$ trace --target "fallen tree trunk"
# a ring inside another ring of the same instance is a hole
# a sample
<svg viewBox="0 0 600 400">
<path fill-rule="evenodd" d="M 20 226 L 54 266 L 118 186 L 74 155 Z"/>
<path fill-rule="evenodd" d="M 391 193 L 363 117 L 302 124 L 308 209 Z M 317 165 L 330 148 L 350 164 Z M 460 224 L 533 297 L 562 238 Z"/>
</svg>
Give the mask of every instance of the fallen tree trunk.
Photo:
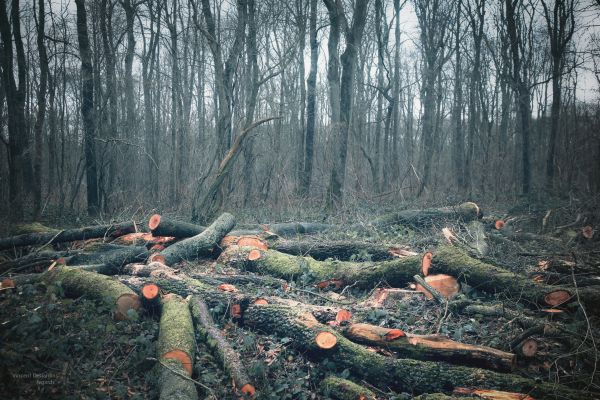
<svg viewBox="0 0 600 400">
<path fill-rule="evenodd" d="M 101 265 L 96 271 L 105 275 L 113 275 L 121 273 L 123 266 L 130 263 L 139 262 L 145 262 L 149 256 L 149 252 L 145 247 L 139 246 L 125 246 L 116 249 L 103 252 L 87 253 L 80 253 L 66 259 L 68 266 L 88 265 L 92 264 Z"/>
<path fill-rule="evenodd" d="M 475 203 L 467 202 L 453 207 L 433 208 L 418 210 L 405 210 L 379 217 L 370 222 L 367 226 L 373 228 L 380 229 L 399 224 L 417 227 L 427 225 L 434 223 L 442 223 L 446 221 L 457 221 L 468 222 L 482 217 L 483 215 L 479 207 Z M 356 225 L 354 226 L 363 229 L 362 225 Z"/>
<path fill-rule="evenodd" d="M 368 324 L 356 323 L 340 328 L 343 335 L 354 342 L 388 349 L 397 352 L 400 357 L 423 360 L 444 361 L 455 364 L 474 366 L 503 371 L 511 371 L 514 367 L 516 355 L 485 346 L 472 345 L 456 342 L 444 336 L 436 335 L 414 335 L 405 333 L 397 329 L 386 328 Z"/>
<path fill-rule="evenodd" d="M 412 282 L 414 275 L 422 272 L 422 256 L 415 256 L 377 263 L 360 263 L 336 261 L 318 261 L 308 257 L 297 257 L 271 250 L 260 250 L 253 248 L 232 246 L 223 252 L 219 258 L 219 262 L 236 267 L 274 276 L 290 280 L 301 276 L 310 277 L 317 281 L 336 279 L 343 285 L 356 284 L 357 287 L 373 287 L 382 282 L 387 282 L 390 286 L 397 287 Z M 450 246 L 440 246 L 434 254 L 432 269 L 436 272 L 458 277 L 472 287 L 490 293 L 504 293 L 534 306 L 543 305 L 554 307 L 574 300 L 575 292 L 573 288 L 548 285 L 532 281 L 525 276 L 483 262 L 471 257 L 464 251 L 459 248 Z M 600 291 L 592 287 L 578 289 L 578 296 L 584 306 L 593 312 L 600 312 Z"/>
<path fill-rule="evenodd" d="M 42 251 L 29 254 L 25 256 L 10 260 L 0 263 L 0 273 L 11 272 L 17 272 L 41 266 L 48 267 L 51 263 L 51 262 L 68 255 L 69 253 L 65 251 L 61 252 L 57 251 Z"/>
<path fill-rule="evenodd" d="M 197 399 L 195 384 L 185 377 L 191 377 L 193 370 L 193 364 L 196 346 L 192 319 L 187 301 L 174 294 L 168 294 L 162 298 L 162 309 L 157 346 L 157 357 L 161 365 L 161 372 L 159 380 L 160 394 L 160 399 Z"/>
<path fill-rule="evenodd" d="M 374 392 L 364 387 L 346 379 L 334 376 L 328 376 L 321 382 L 320 387 L 323 394 L 327 399 L 344 400 L 376 400 L 377 398 Z"/>
<path fill-rule="evenodd" d="M 229 375 L 233 382 L 236 396 L 254 396 L 256 391 L 243 365 L 238 353 L 233 349 L 220 330 L 216 327 L 205 302 L 197 296 L 191 298 L 190 307 L 197 333 L 199 332 L 205 343 L 210 349 L 221 365 Z"/>
<path fill-rule="evenodd" d="M 512 374 L 505 374 L 487 370 L 452 365 L 444 363 L 391 358 L 374 353 L 363 347 L 350 341 L 339 333 L 320 323 L 307 311 L 284 306 L 269 305 L 265 306 L 250 305 L 244 314 L 244 324 L 255 329 L 282 337 L 292 338 L 292 345 L 301 351 L 306 351 L 321 357 L 325 357 L 340 370 L 348 369 L 352 374 L 379 387 L 409 392 L 415 394 L 431 392 L 451 392 L 456 386 L 473 387 L 492 387 L 502 390 L 516 390 L 541 398 L 551 398 L 555 396 L 560 398 L 579 399 L 592 398 L 591 394 L 550 383 L 540 383 Z M 315 339 L 321 332 L 326 332 L 336 337 L 335 346 L 328 350 L 324 350 L 316 345 Z"/>
<path fill-rule="evenodd" d="M 128 313 L 130 310 L 138 311 L 140 307 L 140 301 L 138 295 L 129 288 L 118 281 L 107 276 L 98 274 L 94 272 L 85 271 L 74 268 L 62 266 L 57 266 L 41 275 L 40 273 L 39 278 L 47 282 L 60 283 L 66 295 L 70 297 L 78 297 L 83 295 L 93 299 L 102 301 L 113 307 L 114 318 L 118 320 L 129 319 Z"/>
<path fill-rule="evenodd" d="M 224 213 L 219 217 L 205 230 L 199 234 L 171 245 L 160 253 L 164 258 L 166 264 L 170 266 L 184 260 L 194 260 L 203 255 L 205 255 L 211 251 L 233 227 L 235 223 L 235 218 L 230 214 Z"/>
<path fill-rule="evenodd" d="M 170 236 L 178 238 L 185 238 L 195 236 L 203 232 L 206 228 L 206 227 L 186 222 L 171 219 L 167 217 L 155 214 L 149 218 L 148 226 L 153 236 Z"/>
<path fill-rule="evenodd" d="M 137 231 L 141 227 L 134 222 L 125 222 L 119 224 L 94 226 L 81 228 L 69 229 L 64 230 L 39 233 L 31 233 L 0 239 L 0 250 L 3 250 L 15 247 L 38 245 L 48 245 L 56 243 L 84 240 L 94 238 L 114 238 Z"/>
<path fill-rule="evenodd" d="M 397 248 L 376 243 L 349 241 L 329 241 L 307 240 L 279 240 L 269 245 L 269 247 L 280 252 L 298 256 L 309 256 L 317 260 L 325 260 L 331 258 L 342 260 L 349 260 L 356 259 L 368 261 L 377 261 L 390 260 L 394 258 L 394 252 Z"/>
</svg>

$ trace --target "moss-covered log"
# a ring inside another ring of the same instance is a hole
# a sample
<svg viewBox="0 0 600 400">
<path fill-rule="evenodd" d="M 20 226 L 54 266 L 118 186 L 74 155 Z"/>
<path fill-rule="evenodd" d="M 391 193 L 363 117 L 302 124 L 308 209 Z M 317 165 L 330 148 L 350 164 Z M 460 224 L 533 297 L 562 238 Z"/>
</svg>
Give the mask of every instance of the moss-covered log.
<svg viewBox="0 0 600 400">
<path fill-rule="evenodd" d="M 293 256 L 272 250 L 258 250 L 253 248 L 232 246 L 224 251 L 218 259 L 221 263 L 256 272 L 290 280 L 301 276 L 311 278 L 316 281 L 324 281 L 330 279 L 338 279 L 344 284 L 350 285 L 356 283 L 356 287 L 372 287 L 383 280 L 392 286 L 405 285 L 413 280 L 414 275 L 421 273 L 422 256 L 413 256 L 376 263 L 370 262 L 360 263 L 331 260 L 319 261 L 309 257 Z M 451 246 L 440 246 L 433 254 L 433 262 L 430 272 L 447 274 L 455 277 L 473 287 L 489 293 L 503 293 L 534 306 L 541 305 L 554 306 L 574 300 L 574 290 L 568 287 L 554 286 L 536 282 L 523 275 L 480 261 L 470 256 L 462 249 Z M 586 287 L 578 290 L 582 303 L 593 312 L 600 312 L 600 291 L 593 287 Z"/>
<path fill-rule="evenodd" d="M 301 239 L 299 240 L 278 240 L 268 245 L 271 249 L 297 256 L 309 256 L 317 260 L 335 259 L 344 260 L 350 260 L 354 259 L 366 261 L 377 261 L 390 260 L 394 258 L 394 247 L 384 245 L 377 243 L 373 243 L 357 241 L 328 241 Z"/>
<path fill-rule="evenodd" d="M 450 392 L 456 387 L 483 387 L 528 393 L 537 398 L 551 399 L 556 398 L 580 399 L 593 398 L 590 394 L 551 383 L 541 383 L 512 374 L 505 374 L 483 369 L 456 366 L 442 362 L 434 362 L 386 357 L 375 353 L 362 346 L 352 342 L 336 331 L 320 323 L 309 313 L 289 307 L 272 305 L 262 306 L 251 305 L 245 312 L 244 323 L 248 326 L 258 330 L 283 337 L 292 338 L 292 344 L 298 349 L 321 358 L 325 357 L 336 366 L 339 371 L 347 369 L 355 376 L 365 380 L 376 386 L 418 394 L 423 393 Z M 318 349 L 314 344 L 315 335 L 321 332 L 328 332 L 336 336 L 338 343 L 330 350 Z"/>
<path fill-rule="evenodd" d="M 59 283 L 68 297 L 78 297 L 83 295 L 93 299 L 100 300 L 113 307 L 114 317 L 119 320 L 127 319 L 129 310 L 137 311 L 140 307 L 140 301 L 138 295 L 127 286 L 112 278 L 107 276 L 74 268 L 62 266 L 56 266 L 39 277 L 48 282 Z"/>
<path fill-rule="evenodd" d="M 320 388 L 324 396 L 329 399 L 342 400 L 376 400 L 377 398 L 374 392 L 349 380 L 334 376 L 328 376 L 320 383 Z"/>
<path fill-rule="evenodd" d="M 167 294 L 162 299 L 162 308 L 157 345 L 157 356 L 161 364 L 160 397 L 162 399 L 178 399 L 197 398 L 196 392 L 191 390 L 191 386 L 185 383 L 185 377 L 190 377 L 192 373 L 196 347 L 194 330 L 191 315 L 187 301 L 175 294 Z M 178 374 L 172 370 L 173 365 Z M 176 386 L 183 385 L 181 389 Z"/>
<path fill-rule="evenodd" d="M 447 221 L 458 221 L 468 222 L 480 218 L 484 215 L 475 203 L 467 202 L 453 207 L 434 208 L 415 210 L 405 210 L 381 216 L 371 221 L 368 225 L 374 228 L 380 229 L 399 224 L 413 226 L 420 226 L 429 225 L 435 223 L 443 223 Z"/>
<path fill-rule="evenodd" d="M 434 335 L 417 335 L 402 333 L 397 329 L 386 328 L 368 324 L 357 323 L 342 327 L 341 331 L 345 337 L 355 342 L 385 348 L 396 352 L 401 358 L 412 358 L 421 360 L 444 361 L 455 364 L 473 366 L 504 371 L 509 371 L 513 369 L 516 355 L 485 346 L 472 345 L 456 342 L 444 336 Z"/>
<path fill-rule="evenodd" d="M 0 250 L 3 250 L 15 247 L 38 245 L 46 245 L 56 243 L 84 240 L 95 238 L 115 238 L 130 233 L 135 232 L 141 227 L 134 222 L 126 222 L 118 224 L 94 226 L 81 228 L 69 229 L 59 231 L 41 232 L 29 233 L 0 239 Z"/>
<path fill-rule="evenodd" d="M 195 236 L 203 232 L 206 228 L 206 227 L 182 221 L 175 220 L 158 214 L 154 214 L 149 218 L 148 227 L 154 236 L 170 236 L 178 238 L 185 238 Z"/>
<path fill-rule="evenodd" d="M 207 228 L 201 233 L 197 235 L 173 244 L 160 253 L 165 259 L 165 263 L 170 266 L 184 260 L 194 260 L 201 256 L 209 253 L 233 227 L 235 223 L 235 218 L 230 214 L 224 213 Z"/>
<path fill-rule="evenodd" d="M 145 262 L 149 256 L 149 252 L 144 246 L 123 246 L 107 251 L 102 251 L 90 253 L 88 252 L 74 255 L 67 260 L 68 266 L 87 265 L 95 264 L 104 266 L 96 271 L 99 273 L 109 275 L 119 274 L 124 266 L 129 263 L 140 262 Z"/>
<path fill-rule="evenodd" d="M 238 354 L 232 347 L 226 339 L 221 331 L 216 327 L 205 302 L 197 296 L 191 298 L 190 307 L 196 330 L 200 335 L 213 354 L 218 360 L 223 368 L 228 373 L 234 384 L 234 392 L 238 395 L 255 396 L 255 389 Z"/>
</svg>

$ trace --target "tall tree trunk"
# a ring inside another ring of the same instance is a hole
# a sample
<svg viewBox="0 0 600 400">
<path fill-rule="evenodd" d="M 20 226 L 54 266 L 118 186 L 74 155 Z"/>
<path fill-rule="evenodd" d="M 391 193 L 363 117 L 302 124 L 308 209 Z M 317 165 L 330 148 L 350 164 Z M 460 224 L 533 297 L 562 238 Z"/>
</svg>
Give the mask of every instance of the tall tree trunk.
<svg viewBox="0 0 600 400">
<path fill-rule="evenodd" d="M 465 183 L 463 165 L 464 167 L 464 139 L 462 121 L 462 105 L 463 101 L 462 82 L 461 55 L 460 46 L 461 42 L 460 37 L 461 30 L 460 25 L 461 18 L 457 16 L 455 31 L 455 57 L 454 102 L 453 112 L 454 130 L 454 137 L 452 151 L 452 163 L 455 177 L 455 181 L 458 191 L 464 190 Z M 458 0 L 457 7 L 457 15 L 460 16 L 462 7 L 462 0 Z"/>
<path fill-rule="evenodd" d="M 307 91 L 306 132 L 304 146 L 304 155 L 303 168 L 300 194 L 305 195 L 309 193 L 312 175 L 314 148 L 314 141 L 316 122 L 316 82 L 318 66 L 318 61 L 319 45 L 317 41 L 317 0 L 310 0 L 310 11 L 309 36 L 311 53 L 309 75 L 307 81 Z"/>
<path fill-rule="evenodd" d="M 34 128 L 35 145 L 34 168 L 33 202 L 34 217 L 37 221 L 41 211 L 42 197 L 42 168 L 43 136 L 43 130 L 46 111 L 46 102 L 47 80 L 49 74 L 48 59 L 44 42 L 45 28 L 45 0 L 38 0 L 37 36 L 37 40 L 40 68 L 40 78 L 39 87 L 37 95 L 37 103 L 38 111 Z"/>
<path fill-rule="evenodd" d="M 84 0 L 76 0 L 77 14 L 77 32 L 81 65 L 81 72 L 82 88 L 81 93 L 82 99 L 81 110 L 83 122 L 85 167 L 87 188 L 87 206 L 88 214 L 93 216 L 97 214 L 99 206 L 97 179 L 97 173 L 95 147 L 96 134 L 95 130 L 94 97 L 93 70 L 87 27 L 87 17 Z"/>
</svg>

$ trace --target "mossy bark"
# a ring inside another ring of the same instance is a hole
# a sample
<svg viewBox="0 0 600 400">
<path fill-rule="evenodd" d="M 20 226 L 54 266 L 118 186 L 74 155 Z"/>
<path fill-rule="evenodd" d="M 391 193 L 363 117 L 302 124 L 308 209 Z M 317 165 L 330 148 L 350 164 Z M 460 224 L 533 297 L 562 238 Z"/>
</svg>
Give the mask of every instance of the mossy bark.
<svg viewBox="0 0 600 400">
<path fill-rule="evenodd" d="M 129 233 L 136 232 L 140 226 L 133 222 L 126 222 L 118 224 L 95 226 L 57 231 L 29 233 L 11 237 L 0 239 L 0 250 L 3 250 L 15 247 L 50 244 L 74 241 L 96 238 L 114 238 Z"/>
<path fill-rule="evenodd" d="M 334 376 L 328 376 L 321 382 L 320 387 L 323 394 L 328 398 L 338 400 L 357 400 L 361 399 L 366 400 L 376 400 L 377 398 L 374 392 L 349 380 Z"/>
<path fill-rule="evenodd" d="M 113 307 L 116 319 L 126 319 L 128 309 L 138 310 L 140 306 L 140 302 L 137 294 L 128 287 L 120 282 L 110 277 L 93 272 L 62 266 L 58 266 L 43 274 L 40 278 L 48 282 L 60 283 L 66 295 L 70 297 L 76 297 L 84 295 L 93 299 L 100 300 Z M 130 299 L 130 301 L 122 301 L 126 298 Z"/>
<path fill-rule="evenodd" d="M 393 256 L 390 247 L 376 243 L 372 243 L 356 241 L 329 241 L 301 239 L 299 240 L 279 240 L 270 244 L 269 247 L 280 252 L 298 256 L 309 256 L 317 260 L 335 259 L 344 260 L 350 260 L 354 258 L 372 261 L 392 260 Z"/>
<path fill-rule="evenodd" d="M 238 394 L 242 394 L 242 390 L 251 390 L 250 395 L 254 393 L 254 388 L 250 383 L 250 379 L 240 358 L 238 352 L 235 351 L 226 339 L 221 331 L 215 325 L 206 303 L 197 296 L 193 296 L 190 303 L 190 308 L 196 329 L 205 343 L 220 363 L 223 368 L 234 382 L 235 389 Z"/>
<path fill-rule="evenodd" d="M 165 257 L 165 261 L 167 265 L 172 266 L 177 263 L 184 260 L 194 260 L 201 256 L 209 253 L 233 227 L 235 223 L 235 218 L 230 214 L 224 213 L 207 228 L 201 233 L 197 235 L 173 244 L 160 253 Z"/>
<path fill-rule="evenodd" d="M 77 254 L 69 258 L 67 262 L 69 266 L 84 265 L 102 265 L 102 268 L 97 269 L 97 272 L 106 275 L 112 275 L 120 273 L 122 269 L 126 264 L 136 262 L 145 262 L 149 255 L 148 250 L 142 246 L 125 246 L 105 251 L 90 253 L 85 253 Z"/>
<path fill-rule="evenodd" d="M 476 204 L 471 202 L 468 202 L 452 207 L 433 208 L 418 210 L 405 210 L 385 215 L 377 218 L 370 222 L 368 226 L 381 229 L 397 224 L 413 226 L 422 226 L 438 222 L 451 221 L 459 220 L 464 222 L 468 222 L 482 217 L 482 212 Z"/>
<path fill-rule="evenodd" d="M 198 235 L 204 231 L 207 227 L 186 222 L 171 219 L 161 215 L 158 225 L 154 229 L 150 229 L 153 236 L 170 236 L 178 238 L 186 238 Z"/>
<path fill-rule="evenodd" d="M 172 359 L 166 359 L 161 361 L 160 367 L 160 373 L 158 381 L 158 386 L 160 390 L 159 400 L 194 400 L 199 399 L 195 385 L 191 380 L 184 378 L 188 373 L 179 361 Z"/>
<path fill-rule="evenodd" d="M 535 397 L 548 399 L 557 398 L 582 399 L 591 398 L 590 394 L 551 383 L 540 383 L 512 374 L 504 374 L 483 369 L 455 366 L 441 362 L 432 362 L 407 359 L 396 359 L 373 353 L 366 348 L 352 342 L 339 333 L 317 321 L 310 313 L 284 306 L 269 305 L 265 306 L 249 306 L 244 317 L 245 324 L 255 329 L 284 337 L 292 338 L 293 345 L 298 349 L 320 357 L 325 357 L 336 365 L 339 371 L 347 369 L 354 375 L 379 387 L 415 393 L 450 392 L 456 387 L 484 387 L 528 393 Z M 325 331 L 336 335 L 337 343 L 335 347 L 326 351 L 316 348 L 314 341 L 316 333 Z"/>
</svg>

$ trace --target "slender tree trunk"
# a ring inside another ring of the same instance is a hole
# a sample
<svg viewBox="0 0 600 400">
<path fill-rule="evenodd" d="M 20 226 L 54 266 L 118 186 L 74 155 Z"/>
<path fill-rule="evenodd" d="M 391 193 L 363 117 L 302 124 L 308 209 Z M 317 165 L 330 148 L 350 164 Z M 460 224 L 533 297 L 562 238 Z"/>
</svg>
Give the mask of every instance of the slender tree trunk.
<svg viewBox="0 0 600 400">
<path fill-rule="evenodd" d="M 87 206 L 88 214 L 93 216 L 97 214 L 99 206 L 97 179 L 97 172 L 95 148 L 96 132 L 95 133 L 94 97 L 93 70 L 87 27 L 87 17 L 84 0 L 76 0 L 77 14 L 77 30 L 80 56 L 81 60 L 82 98 L 81 111 L 83 120 L 85 165 L 87 189 Z"/>
<path fill-rule="evenodd" d="M 311 182 L 313 164 L 314 148 L 314 141 L 316 122 L 316 79 L 317 77 L 319 45 L 317 41 L 317 0 L 310 0 L 310 15 L 309 30 L 311 54 L 309 75 L 307 81 L 307 110 L 306 115 L 307 119 L 306 126 L 306 131 L 304 147 L 304 155 L 303 170 L 301 184 L 301 194 L 306 195 L 309 193 Z"/>
</svg>

